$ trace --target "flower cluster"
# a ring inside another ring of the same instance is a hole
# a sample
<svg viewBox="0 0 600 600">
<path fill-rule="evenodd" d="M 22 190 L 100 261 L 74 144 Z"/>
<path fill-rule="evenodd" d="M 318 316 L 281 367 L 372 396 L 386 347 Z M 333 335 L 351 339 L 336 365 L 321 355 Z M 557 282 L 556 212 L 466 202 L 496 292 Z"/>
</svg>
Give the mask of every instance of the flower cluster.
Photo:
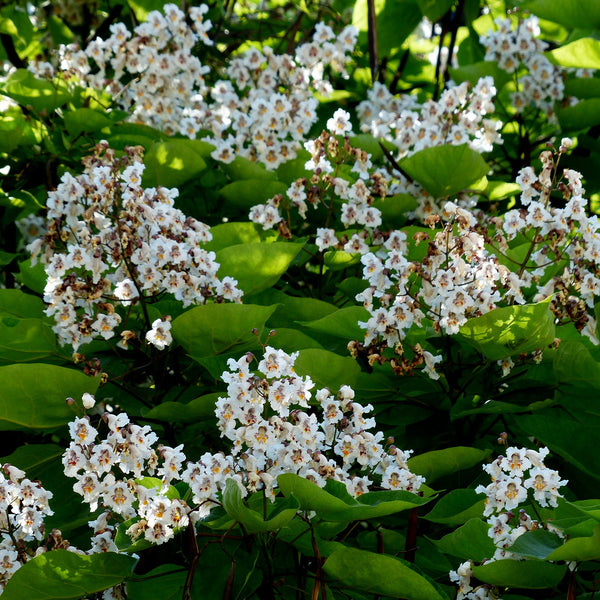
<svg viewBox="0 0 600 600">
<path fill-rule="evenodd" d="M 207 34 L 211 27 L 211 22 L 203 18 L 209 7 L 204 4 L 188 9 L 192 27 L 186 22 L 187 15 L 174 4 L 165 4 L 163 12 L 151 10 L 146 21 L 135 28 L 132 34 L 123 23 L 113 23 L 110 27 L 111 35 L 105 40 L 97 37 L 82 50 L 75 46 L 61 47 L 59 72 L 74 74 L 84 83 L 95 89 L 108 91 L 116 100 L 117 105 L 131 112 L 131 120 L 158 128 L 168 134 L 179 133 L 193 138 L 201 126 L 204 113 L 193 110 L 194 103 L 202 101 L 207 89 L 203 76 L 209 71 L 191 51 L 197 43 L 212 44 Z"/>
<path fill-rule="evenodd" d="M 350 25 L 336 36 L 333 30 L 323 23 L 318 23 L 311 41 L 297 46 L 294 57 L 287 54 L 277 55 L 268 46 L 260 50 L 253 48 L 232 59 L 227 69 L 228 79 L 218 80 L 209 93 L 214 103 L 209 104 L 205 119 L 213 133 L 206 140 L 217 145 L 212 158 L 229 163 L 238 155 L 263 163 L 267 169 L 274 169 L 284 162 L 295 158 L 308 133 L 317 120 L 315 92 L 327 96 L 332 90 L 332 85 L 325 75 L 325 68 L 329 67 L 344 74 L 358 35 L 358 30 Z"/>
<path fill-rule="evenodd" d="M 415 95 L 393 96 L 383 84 L 376 83 L 368 93 L 368 100 L 361 102 L 357 110 L 361 123 L 361 130 L 395 145 L 397 159 L 402 158 L 424 149 L 445 144 L 458 145 L 466 144 L 477 152 L 489 152 L 495 144 L 503 143 L 499 133 L 501 122 L 484 116 L 494 112 L 493 101 L 496 91 L 492 77 L 483 77 L 471 89 L 468 82 L 444 90 L 438 101 L 428 100 L 421 106 Z M 391 190 L 393 194 L 403 193 L 413 195 L 419 203 L 413 215 L 423 221 L 429 214 L 437 214 L 441 211 L 436 200 L 420 185 L 401 174 Z"/>
<path fill-rule="evenodd" d="M 510 552 L 510 548 L 519 536 L 526 532 L 542 528 L 544 524 L 531 518 L 524 509 L 520 509 L 517 515 L 516 509 L 531 497 L 542 507 L 557 506 L 558 488 L 567 484 L 567 480 L 561 480 L 557 471 L 547 468 L 543 462 L 550 450 L 542 446 L 538 451 L 524 448 L 508 447 L 504 456 L 498 456 L 496 460 L 482 467 L 490 476 L 492 481 L 488 486 L 479 485 L 475 491 L 486 495 L 484 515 L 489 517 L 487 521 L 490 526 L 488 533 L 497 548 L 494 556 L 489 558 L 487 562 L 509 558 L 519 558 Z M 459 565 L 458 570 L 450 572 L 450 579 L 459 585 L 457 600 L 493 600 L 498 597 L 492 586 L 482 585 L 474 588 L 471 584 L 472 570 L 471 560 Z"/>
<path fill-rule="evenodd" d="M 34 556 L 35 552 L 27 546 L 29 542 L 40 542 L 44 537 L 44 517 L 54 514 L 48 505 L 52 497 L 52 493 L 44 489 L 39 482 L 29 480 L 24 472 L 8 464 L 0 465 L 0 595 L 4 589 L 6 583 L 17 569 Z M 44 551 L 44 547 L 40 546 L 39 551 Z"/>
<path fill-rule="evenodd" d="M 284 195 L 277 195 L 264 204 L 252 206 L 249 216 L 250 220 L 262 226 L 265 230 L 278 226 L 280 234 L 288 235 L 292 227 L 290 214 L 292 207 L 301 219 L 306 220 L 309 205 L 315 208 L 324 207 L 328 212 L 328 222 L 334 219 L 346 229 L 354 225 L 359 230 L 350 236 L 342 234 L 339 238 L 332 227 L 318 228 L 316 232 L 316 243 L 320 251 L 330 248 L 341 249 L 351 253 L 366 253 L 376 230 L 382 224 L 381 211 L 373 205 L 374 200 L 386 197 L 388 188 L 388 178 L 384 172 L 374 169 L 370 155 L 362 149 L 351 146 L 347 134 L 352 132 L 348 113 L 339 108 L 328 122 L 328 131 L 323 131 L 319 137 L 305 143 L 305 147 L 312 155 L 305 168 L 315 173 L 310 179 L 302 178 L 294 181 Z M 350 176 L 355 178 L 354 182 L 337 174 L 343 165 L 346 169 L 351 165 Z M 336 133 L 343 133 L 344 137 L 341 142 Z"/>
<path fill-rule="evenodd" d="M 229 360 L 230 373 L 224 373 L 223 378 L 228 383 L 228 396 L 219 399 L 216 410 L 220 432 L 233 444 L 232 453 L 237 462 L 235 471 L 241 470 L 245 473 L 243 483 L 250 489 L 266 489 L 270 494 L 278 474 L 292 471 L 322 487 L 328 478 L 343 482 L 354 497 L 367 492 L 375 477 L 383 489 L 400 489 L 416 492 L 424 479 L 410 472 L 406 463 L 411 452 L 384 447 L 383 433 L 370 431 L 376 426 L 375 419 L 364 416 L 374 408 L 370 405 L 364 406 L 354 400 L 354 390 L 344 385 L 335 396 L 326 388 L 315 391 L 314 400 L 322 411 L 322 417 L 308 408 L 314 385 L 310 378 L 297 376 L 293 367 L 297 353 L 291 355 L 267 346 L 263 358 L 258 364 L 258 373 L 250 371 L 254 356 L 248 355 L 237 361 Z"/>
<path fill-rule="evenodd" d="M 520 74 L 523 69 L 526 73 L 517 78 L 517 91 L 511 93 L 512 103 L 517 112 L 522 112 L 531 105 L 542 110 L 550 117 L 554 114 L 554 103 L 563 99 L 564 95 L 563 70 L 549 62 L 542 52 L 549 46 L 539 38 L 540 30 L 537 17 L 531 16 L 525 19 L 517 21 L 516 26 L 510 18 L 499 18 L 495 20 L 497 28 L 480 37 L 480 42 L 487 49 L 484 60 L 494 62 L 502 69 L 510 73 Z"/>
<path fill-rule="evenodd" d="M 88 417 L 79 418 L 68 424 L 72 441 L 63 456 L 64 474 L 77 480 L 73 488 L 95 512 L 99 504 L 106 509 L 90 526 L 94 529 L 91 552 L 108 551 L 118 552 L 114 539 L 116 528 L 110 524 L 113 519 L 124 521 L 137 517 L 129 532 L 135 539 L 143 534 L 144 538 L 153 543 L 163 543 L 172 538 L 176 530 L 188 525 L 190 508 L 169 485 L 173 479 L 179 479 L 179 472 L 185 456 L 181 451 L 183 446 L 174 448 L 163 446 L 152 448 L 158 438 L 149 426 L 141 426 L 131 423 L 126 413 L 115 414 L 105 413 L 104 418 L 108 426 L 108 433 L 105 439 L 97 441 L 98 431 L 92 426 Z M 141 479 L 149 475 L 156 475 L 162 479 Z"/>
<path fill-rule="evenodd" d="M 424 365 L 429 376 L 435 379 L 439 378 L 434 365 L 442 358 L 433 356 L 419 347 L 415 348 L 415 362 L 405 362 L 402 343 L 410 327 L 420 327 L 426 317 L 437 331 L 453 334 L 470 318 L 484 314 L 495 308 L 502 297 L 498 288 L 505 287 L 504 298 L 511 296 L 518 302 L 524 301 L 516 286 L 510 287 L 514 275 L 486 249 L 484 236 L 477 232 L 475 217 L 468 211 L 448 201 L 443 209 L 447 220 L 435 235 L 422 231 L 416 233 L 413 241 L 417 244 L 428 242 L 425 257 L 420 260 L 410 260 L 407 236 L 403 231 L 392 231 L 377 252 L 368 252 L 362 256 L 363 277 L 370 285 L 355 298 L 371 313 L 368 321 L 359 323 L 365 330 L 364 346 L 372 346 L 370 361 L 381 361 L 384 348 L 393 348 L 398 356 L 392 360 L 392 366 L 396 372 L 410 372 L 415 366 Z M 439 218 L 429 218 L 434 227 Z"/>
<path fill-rule="evenodd" d="M 399 158 L 410 155 L 423 149 L 444 144 L 460 145 L 465 144 L 480 152 L 490 151 L 495 143 L 501 142 L 498 132 L 501 123 L 495 120 L 485 119 L 486 115 L 494 112 L 493 98 L 497 95 L 492 77 L 483 77 L 471 89 L 468 81 L 444 90 L 438 101 L 428 100 L 421 106 L 414 95 L 393 96 L 383 84 L 377 82 L 368 93 L 368 99 L 359 104 L 357 110 L 361 123 L 361 131 L 372 133 L 377 138 L 384 139 L 396 145 Z"/>
<path fill-rule="evenodd" d="M 410 472 L 406 463 L 411 452 L 384 446 L 383 432 L 372 433 L 376 420 L 365 415 L 373 408 L 355 402 L 353 389 L 343 385 L 336 397 L 327 389 L 317 390 L 315 397 L 321 418 L 308 407 L 313 383 L 310 378 L 297 376 L 293 368 L 296 356 L 267 346 L 255 372 L 249 370 L 255 358 L 247 354 L 239 360 L 229 359 L 230 370 L 222 374 L 229 393 L 218 400 L 215 410 L 221 435 L 231 442 L 230 453 L 204 453 L 197 462 L 186 461 L 182 445 L 173 448 L 156 444 L 158 438 L 150 427 L 133 424 L 126 413 L 103 415 L 109 431 L 102 440 L 88 417 L 76 418 L 69 426 L 72 442 L 63 456 L 64 474 L 77 480 L 73 487 L 94 512 L 100 505 L 106 511 L 90 525 L 95 529 L 91 551 L 118 551 L 114 539 L 116 529 L 110 522 L 134 519 L 127 532 L 133 539 L 141 537 L 158 545 L 171 539 L 177 530 L 208 515 L 219 500 L 219 495 L 230 478 L 237 482 L 243 495 L 262 489 L 274 500 L 278 474 L 296 473 L 323 487 L 329 478 L 343 482 L 354 497 L 367 492 L 375 479 L 381 488 L 417 492 L 425 479 Z M 181 498 L 171 484 L 178 480 L 188 485 L 191 504 Z"/>
<path fill-rule="evenodd" d="M 411 327 L 432 324 L 436 331 L 454 335 L 469 318 L 480 316 L 500 306 L 538 302 L 552 297 L 549 305 L 559 325 L 572 323 L 577 330 L 598 344 L 593 306 L 600 289 L 600 222 L 597 216 L 588 217 L 580 173 L 566 168 L 561 177 L 558 171 L 560 158 L 570 146 L 570 140 L 564 138 L 558 151 L 544 151 L 541 156 L 542 170 L 537 176 L 532 167 L 523 167 L 516 180 L 521 189 L 520 206 L 507 212 L 503 217 L 483 217 L 480 221 L 474 213 L 450 201 L 445 204 L 442 217 L 430 216 L 427 221 L 437 232 L 417 231 L 410 241 L 402 230 L 380 235 L 375 240 L 381 246 L 362 255 L 363 277 L 370 285 L 355 298 L 370 312 L 370 318 L 360 325 L 366 329 L 364 346 L 369 348 L 369 361 L 383 361 L 384 348 L 392 348 L 397 355 L 392 361 L 393 369 L 401 374 L 423 364 L 431 377 L 436 378 L 435 361 L 440 359 L 417 347 L 414 360 L 406 362 L 402 344 Z M 410 260 L 419 243 L 428 243 L 424 258 Z M 551 197 L 556 191 L 562 196 L 563 207 L 552 207 Z M 501 365 L 505 376 L 514 363 L 509 357 Z M 355 344 L 352 351 L 363 351 L 363 346 Z"/>
<path fill-rule="evenodd" d="M 203 244 L 211 239 L 209 227 L 184 214 L 173 205 L 178 189 L 142 188 L 141 180 L 144 167 L 141 148 L 126 148 L 125 155 L 119 159 L 105 142 L 97 145 L 94 154 L 84 159 L 85 173 L 75 177 L 66 172 L 55 192 L 49 192 L 47 203 L 48 232 L 28 246 L 33 258 L 40 254 L 48 277 L 43 299 L 48 303 L 47 314 L 56 318 L 54 329 L 62 342 L 72 344 L 74 349 L 98 336 L 110 340 L 123 317 L 118 310 L 168 292 L 185 306 L 204 303 L 209 299 L 219 302 L 240 300 L 241 293 L 232 277 L 217 278 L 218 265 L 215 261 L 215 254 L 204 249 Z M 161 349 L 170 342 L 169 323 L 164 321 L 145 324 L 148 331 L 147 341 Z M 131 339 L 132 333 L 127 330 L 124 340 Z"/>
</svg>

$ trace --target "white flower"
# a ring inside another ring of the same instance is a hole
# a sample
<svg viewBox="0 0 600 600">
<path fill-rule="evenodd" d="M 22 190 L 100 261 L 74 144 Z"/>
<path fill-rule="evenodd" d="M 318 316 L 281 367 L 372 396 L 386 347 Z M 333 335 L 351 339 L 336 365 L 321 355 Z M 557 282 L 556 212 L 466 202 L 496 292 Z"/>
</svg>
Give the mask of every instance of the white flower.
<svg viewBox="0 0 600 600">
<path fill-rule="evenodd" d="M 145 338 L 148 343 L 153 345 L 160 350 L 164 349 L 172 343 L 173 339 L 170 332 L 171 328 L 171 324 L 169 320 L 157 319 L 152 324 L 152 328 L 146 334 Z"/>
</svg>

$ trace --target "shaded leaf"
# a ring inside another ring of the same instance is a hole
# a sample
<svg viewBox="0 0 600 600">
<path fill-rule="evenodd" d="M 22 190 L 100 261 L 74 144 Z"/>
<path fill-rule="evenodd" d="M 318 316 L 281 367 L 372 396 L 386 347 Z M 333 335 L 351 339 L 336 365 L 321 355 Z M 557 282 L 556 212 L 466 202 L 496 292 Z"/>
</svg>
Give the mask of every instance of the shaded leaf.
<svg viewBox="0 0 600 600">
<path fill-rule="evenodd" d="M 567 565 L 560 565 L 534 560 L 521 561 L 509 559 L 503 559 L 480 566 L 473 566 L 473 575 L 482 582 L 500 586 L 507 586 L 530 589 L 539 589 L 552 588 L 558 585 L 563 578 L 567 569 Z"/>
<path fill-rule="evenodd" d="M 118 584 L 130 576 L 137 561 L 129 556 L 109 552 L 89 555 L 81 555 L 65 550 L 54 550 L 35 557 L 17 570 L 7 584 L 3 594 L 4 600 L 77 600 L 88 595 L 101 591 Z"/>
<path fill-rule="evenodd" d="M 430 484 L 437 479 L 446 475 L 481 464 L 490 454 L 492 450 L 482 450 L 475 448 L 460 446 L 427 452 L 413 457 L 408 460 L 407 464 L 410 470 L 414 473 L 424 476 L 428 484 Z"/>
<path fill-rule="evenodd" d="M 439 198 L 455 194 L 469 187 L 488 173 L 489 167 L 479 153 L 465 145 L 443 145 L 424 149 L 403 159 L 400 164 L 410 177 L 422 185 L 432 196 Z"/>
</svg>

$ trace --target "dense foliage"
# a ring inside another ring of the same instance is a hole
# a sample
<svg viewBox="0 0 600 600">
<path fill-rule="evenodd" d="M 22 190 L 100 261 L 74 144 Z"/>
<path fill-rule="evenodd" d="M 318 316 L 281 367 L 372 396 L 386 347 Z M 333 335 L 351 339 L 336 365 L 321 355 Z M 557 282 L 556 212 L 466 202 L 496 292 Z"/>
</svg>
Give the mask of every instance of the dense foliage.
<svg viewBox="0 0 600 600">
<path fill-rule="evenodd" d="M 410 600 L 595 598 L 600 572 L 600 460 L 594 449 L 600 429 L 600 219 L 600 77 L 600 6 L 593 0 L 437 0 L 221 1 L 177 5 L 156 0 L 5 2 L 0 9 L 0 340 L 0 594 L 7 599 L 369 599 L 392 597 Z"/>
</svg>

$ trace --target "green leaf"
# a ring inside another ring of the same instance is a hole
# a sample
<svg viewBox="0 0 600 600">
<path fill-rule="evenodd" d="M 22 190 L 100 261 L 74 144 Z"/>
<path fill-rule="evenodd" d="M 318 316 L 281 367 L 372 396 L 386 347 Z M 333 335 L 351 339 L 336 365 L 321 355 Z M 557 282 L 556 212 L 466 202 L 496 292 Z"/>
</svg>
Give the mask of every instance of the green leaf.
<svg viewBox="0 0 600 600">
<path fill-rule="evenodd" d="M 450 145 L 444 145 L 424 149 L 402 160 L 400 165 L 408 175 L 422 185 L 432 196 L 439 198 L 453 195 L 469 187 L 488 173 L 489 167 L 480 154 L 465 144 L 456 146 Z"/>
<path fill-rule="evenodd" d="M 265 203 L 276 195 L 285 193 L 288 187 L 287 185 L 278 181 L 267 181 L 263 178 L 255 178 L 249 179 L 237 180 L 224 186 L 219 192 L 219 196 L 227 202 L 237 207 L 245 209 L 249 209 L 253 206 Z"/>
<path fill-rule="evenodd" d="M 9 76 L 3 88 L 2 93 L 12 98 L 23 106 L 30 107 L 35 111 L 39 113 L 43 112 L 50 113 L 67 102 L 71 99 L 71 95 L 68 91 L 64 82 L 58 81 L 52 82 L 38 79 L 29 71 L 25 69 L 18 69 Z"/>
<path fill-rule="evenodd" d="M 343 582 L 347 586 L 370 593 L 410 600 L 447 600 L 447 596 L 440 591 L 432 580 L 418 573 L 409 563 L 393 557 L 348 547 L 337 548 L 328 558 L 323 568 L 328 575 Z"/>
<path fill-rule="evenodd" d="M 45 303 L 40 298 L 16 289 L 0 289 L 0 313 L 7 313 L 22 318 L 44 318 Z"/>
<path fill-rule="evenodd" d="M 481 316 L 469 320 L 460 329 L 460 335 L 489 359 L 496 360 L 542 348 L 552 343 L 555 337 L 554 316 L 549 308 L 550 298 L 536 304 L 517 305 L 495 309 Z"/>
<path fill-rule="evenodd" d="M 396 195 L 373 201 L 372 206 L 380 211 L 382 216 L 382 220 L 386 223 L 392 222 L 396 224 L 402 223 L 407 219 L 405 214 L 417 208 L 418 202 L 416 198 L 409 194 L 396 194 Z"/>
<path fill-rule="evenodd" d="M 534 14 L 544 19 L 558 23 L 568 28 L 573 29 L 577 28 L 584 29 L 596 29 L 600 27 L 600 6 L 596 0 L 562 0 L 558 3 L 554 0 L 530 0 L 522 3 L 521 8 L 530 10 Z"/>
<path fill-rule="evenodd" d="M 358 253 L 350 253 L 340 250 L 327 250 L 324 254 L 324 264 L 329 270 L 334 271 L 342 270 L 360 263 L 361 255 Z"/>
<path fill-rule="evenodd" d="M 314 319 L 319 319 L 336 311 L 336 307 L 328 302 L 313 298 L 298 296 L 291 296 L 279 290 L 271 288 L 260 293 L 252 296 L 252 301 L 257 304 L 264 305 L 278 305 L 273 315 L 269 318 L 268 325 L 273 328 L 288 327 L 295 327 L 297 322 Z"/>
<path fill-rule="evenodd" d="M 408 460 L 407 464 L 410 470 L 414 473 L 424 476 L 428 484 L 430 484 L 437 479 L 446 475 L 481 464 L 490 454 L 492 450 L 482 450 L 475 448 L 460 446 L 427 452 L 413 457 Z"/>
<path fill-rule="evenodd" d="M 187 569 L 175 564 L 163 564 L 158 567 L 150 571 L 134 581 L 130 581 L 126 582 L 127 600 L 180 600 L 181 598 L 187 575 Z"/>
<path fill-rule="evenodd" d="M 262 515 L 246 506 L 242 498 L 241 491 L 237 483 L 232 479 L 228 479 L 223 494 L 223 505 L 228 515 L 236 521 L 242 524 L 248 533 L 254 533 L 279 530 L 294 518 L 300 505 L 293 496 L 287 498 L 284 503 L 279 502 L 276 515 L 265 520 Z"/>
<path fill-rule="evenodd" d="M 494 201 L 504 199 L 511 196 L 520 195 L 520 186 L 516 183 L 497 181 L 489 181 L 488 186 L 485 191 L 490 201 Z"/>
<path fill-rule="evenodd" d="M 424 516 L 426 520 L 451 526 L 464 524 L 469 520 L 473 518 L 479 518 L 483 515 L 485 500 L 472 489 L 457 489 L 451 491 L 440 499 L 429 513 Z"/>
<path fill-rule="evenodd" d="M 376 15 L 378 48 L 380 58 L 390 55 L 391 51 L 401 47 L 403 43 L 418 25 L 422 17 L 420 8 L 416 0 L 375 0 L 375 11 Z M 352 24 L 357 27 L 365 39 L 368 29 L 368 21 L 367 0 L 357 0 L 354 5 Z"/>
<path fill-rule="evenodd" d="M 556 113 L 562 129 L 566 131 L 577 131 L 600 124 L 600 98 L 590 98 L 581 100 L 575 105 L 562 108 L 557 108 Z"/>
<path fill-rule="evenodd" d="M 427 17 L 430 21 L 435 22 L 439 19 L 451 8 L 454 3 L 454 0 L 416 0 L 423 15 L 423 16 Z"/>
<path fill-rule="evenodd" d="M 592 560 L 596 560 L 600 558 L 600 524 L 593 529 L 593 535 L 589 537 L 574 537 L 568 540 L 562 545 L 551 552 L 546 558 L 548 561 L 576 561 L 578 562 Z"/>
<path fill-rule="evenodd" d="M 555 534 L 543 529 L 538 529 L 533 531 L 528 531 L 519 536 L 509 549 L 511 553 L 515 553 L 528 558 L 532 558 L 544 560 L 556 549 L 560 547 L 563 543 L 560 537 Z"/>
<path fill-rule="evenodd" d="M 556 587 L 562 580 L 567 570 L 567 566 L 533 560 L 521 561 L 509 559 L 503 559 L 480 566 L 473 566 L 473 575 L 479 580 L 493 585 L 514 587 L 530 589 L 543 589 Z"/>
<path fill-rule="evenodd" d="M 194 423 L 206 419 L 214 417 L 215 404 L 221 393 L 216 392 L 199 397 L 187 403 L 177 402 L 163 402 L 144 415 L 145 417 L 171 423 Z"/>
<path fill-rule="evenodd" d="M 19 263 L 19 273 L 16 275 L 16 279 L 23 285 L 36 293 L 43 294 L 47 279 L 43 264 L 37 263 L 34 267 L 31 264 L 30 258 L 24 261 Z"/>
<path fill-rule="evenodd" d="M 235 349 L 241 353 L 249 349 L 259 348 L 258 339 L 252 332 L 254 327 L 260 331 L 264 326 L 265 322 L 275 310 L 275 306 L 266 307 L 254 305 L 230 304 L 209 304 L 192 308 L 175 319 L 172 324 L 172 334 L 175 340 L 184 347 L 189 354 L 194 357 L 209 357 Z"/>
<path fill-rule="evenodd" d="M 496 547 L 493 541 L 488 534 L 490 526 L 479 518 L 472 518 L 459 528 L 439 540 L 432 540 L 436 547 L 443 552 L 464 560 L 470 559 L 479 562 L 492 557 L 496 551 Z"/>
<path fill-rule="evenodd" d="M 66 112 L 64 116 L 65 124 L 70 136 L 75 137 L 84 132 L 94 132 L 106 127 L 113 125 L 112 120 L 103 113 L 89 108 L 81 108 L 76 110 Z"/>
<path fill-rule="evenodd" d="M 555 355 L 553 363 L 554 371 L 556 377 L 559 384 L 564 384 L 570 388 L 575 387 L 582 389 L 592 390 L 600 390 L 600 362 L 593 357 L 591 353 L 581 341 L 562 341 Z"/>
<path fill-rule="evenodd" d="M 418 507 L 430 501 L 430 499 L 421 497 L 406 491 L 387 491 L 371 492 L 361 495 L 357 501 L 347 493 L 340 498 L 310 481 L 291 473 L 280 475 L 277 479 L 280 490 L 287 497 L 293 496 L 299 502 L 302 509 L 315 511 L 319 517 L 328 521 L 341 522 L 347 522 L 381 517 Z"/>
<path fill-rule="evenodd" d="M 257 224 L 250 222 L 229 222 L 217 225 L 211 228 L 210 232 L 212 236 L 212 240 L 204 244 L 204 248 L 207 250 L 217 251 L 230 246 L 248 243 L 259 243 L 265 241 L 265 238 L 270 241 L 276 241 L 278 234 L 273 231 L 264 232 Z"/>
<path fill-rule="evenodd" d="M 150 187 L 163 186 L 169 188 L 178 187 L 195 177 L 206 168 L 206 163 L 201 154 L 196 149 L 193 140 L 171 139 L 166 142 L 155 142 L 145 154 L 144 161 L 146 167 L 143 178 L 143 185 Z"/>
<path fill-rule="evenodd" d="M 74 412 L 66 403 L 67 396 L 78 400 L 85 392 L 94 394 L 99 384 L 99 378 L 92 378 L 72 369 L 47 364 L 33 363 L 31 364 L 17 364 L 0 367 L 0 430 L 9 430 L 29 428 L 34 429 L 47 429 L 65 424 L 74 418 Z"/>
<path fill-rule="evenodd" d="M 327 350 L 311 349 L 301 350 L 295 364 L 295 370 L 300 376 L 309 375 L 318 388 L 328 387 L 331 391 L 335 392 L 343 385 L 348 385 L 353 386 L 360 372 L 360 368 L 356 361 L 350 357 L 343 357 Z"/>
<path fill-rule="evenodd" d="M 600 41 L 587 37 L 589 38 L 581 38 L 563 46 L 561 46 L 549 52 L 544 55 L 553 63 L 564 67 L 600 69 Z"/>
<path fill-rule="evenodd" d="M 225 164 L 221 164 L 220 167 L 226 173 L 234 180 L 247 180 L 251 179 L 272 180 L 276 180 L 277 178 L 276 172 L 267 170 L 261 163 L 253 162 L 244 157 L 238 156 L 231 163 Z M 264 180 L 261 184 L 264 185 Z"/>
<path fill-rule="evenodd" d="M 119 584 L 132 574 L 137 559 L 128 556 L 109 552 L 89 555 L 81 555 L 65 550 L 54 550 L 37 556 L 18 569 L 8 582 L 3 593 L 3 599 L 9 600 L 76 600 Z"/>
<path fill-rule="evenodd" d="M 323 333 L 328 335 L 342 338 L 346 340 L 359 340 L 364 338 L 365 331 L 358 325 L 358 321 L 367 321 L 369 317 L 368 311 L 362 307 L 356 306 L 352 306 L 337 310 L 319 319 L 311 321 L 299 321 L 298 323 L 304 328 L 317 333 Z"/>
<path fill-rule="evenodd" d="M 511 75 L 502 69 L 495 62 L 481 61 L 456 68 L 450 68 L 449 71 L 452 78 L 457 84 L 467 81 L 474 85 L 478 82 L 479 79 L 488 76 L 492 76 L 497 90 L 499 90 L 511 79 Z"/>
<path fill-rule="evenodd" d="M 217 252 L 217 261 L 220 265 L 219 277 L 232 276 L 237 280 L 239 288 L 243 290 L 245 294 L 257 293 L 273 286 L 286 271 L 304 247 L 303 243 L 276 242 L 270 243 L 258 242 L 252 242 L 223 248 Z"/>
<path fill-rule="evenodd" d="M 134 13 L 137 20 L 141 22 L 146 21 L 149 13 L 154 10 L 162 11 L 164 4 L 167 4 L 166 0 L 127 0 L 127 3 Z"/>
<path fill-rule="evenodd" d="M 56 352 L 57 348 L 56 337 L 51 327 L 44 319 L 22 319 L 9 315 L 0 315 L 0 363 L 27 362 L 38 360 L 50 356 Z"/>
</svg>

